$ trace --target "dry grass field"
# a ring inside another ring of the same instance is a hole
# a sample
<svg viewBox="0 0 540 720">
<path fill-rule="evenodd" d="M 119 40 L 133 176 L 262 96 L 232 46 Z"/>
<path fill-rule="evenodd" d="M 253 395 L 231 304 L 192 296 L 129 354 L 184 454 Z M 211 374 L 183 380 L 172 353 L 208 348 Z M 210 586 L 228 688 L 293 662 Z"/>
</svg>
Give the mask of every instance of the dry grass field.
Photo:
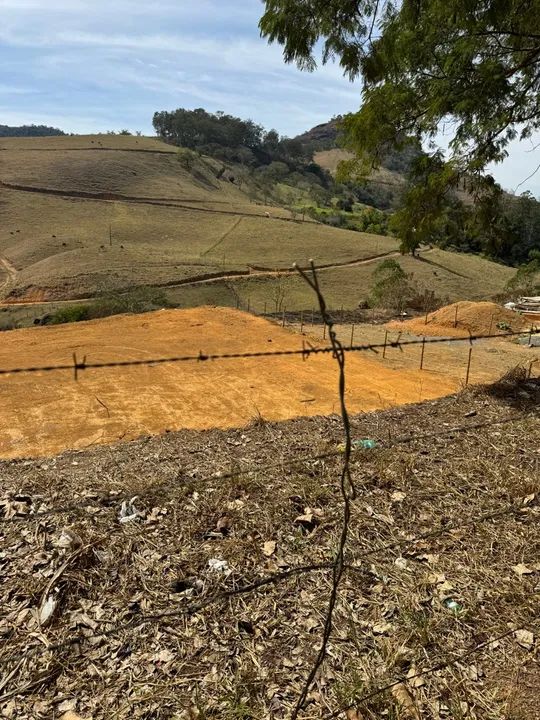
<svg viewBox="0 0 540 720">
<path fill-rule="evenodd" d="M 515 271 L 511 268 L 491 262 L 477 256 L 458 254 L 436 249 L 420 253 L 420 257 L 396 256 L 403 269 L 421 286 L 433 290 L 438 298 L 451 301 L 462 299 L 480 300 L 500 293 Z M 217 281 L 213 284 L 225 295 L 231 287 L 246 306 L 249 299 L 251 307 L 259 311 L 264 310 L 265 302 L 269 312 L 275 297 L 290 311 L 308 310 L 314 306 L 313 294 L 300 277 L 293 272 L 289 275 L 278 277 L 258 275 L 239 278 L 232 283 Z M 344 267 L 321 269 L 319 273 L 320 284 L 329 307 L 336 309 L 341 308 L 354 309 L 369 296 L 373 283 L 372 273 L 378 261 Z M 181 303 L 185 292 L 194 292 L 195 288 L 179 288 L 171 291 L 171 298 Z"/>
<path fill-rule="evenodd" d="M 282 292 L 283 279 L 269 274 L 237 279 L 230 274 L 248 274 L 254 269 L 271 271 L 313 258 L 318 265 L 336 265 L 323 273 L 330 304 L 352 308 L 369 294 L 373 264 L 361 265 L 359 261 L 397 252 L 397 242 L 390 238 L 337 229 L 310 221 L 294 223 L 287 209 L 254 204 L 237 184 L 215 178 L 221 164 L 209 158 L 196 158 L 188 171 L 178 150 L 153 138 L 110 136 L 74 136 L 46 138 L 9 138 L 0 140 L 0 209 L 3 220 L 0 230 L 0 292 L 9 300 L 53 300 L 85 297 L 140 285 L 179 286 L 169 293 L 182 307 L 207 303 L 233 305 L 250 297 L 261 306 Z M 418 258 L 402 258 L 403 267 L 442 298 L 485 298 L 501 291 L 513 271 L 478 258 L 437 251 Z M 306 288 L 296 279 L 286 279 L 289 309 L 308 309 L 312 303 Z M 180 286 L 188 280 L 198 281 L 210 275 L 225 277 L 209 285 Z"/>
<path fill-rule="evenodd" d="M 331 585 L 331 565 L 341 526 L 342 500 L 339 490 L 341 424 L 336 417 L 317 417 L 281 423 L 260 421 L 238 430 L 176 433 L 37 461 L 1 462 L 0 533 L 3 544 L 1 602 L 2 717 L 23 720 L 80 717 L 86 720 L 262 720 L 289 718 L 319 648 Z M 538 667 L 538 524 L 540 516 L 538 386 L 529 382 L 521 387 L 472 390 L 422 405 L 353 417 L 352 437 L 376 439 L 376 449 L 354 452 L 351 470 L 358 494 L 353 502 L 345 572 L 339 593 L 328 652 L 300 720 L 335 717 L 341 720 L 539 720 L 540 673 Z M 121 522 L 122 505 L 132 513 L 130 522 Z"/>
</svg>

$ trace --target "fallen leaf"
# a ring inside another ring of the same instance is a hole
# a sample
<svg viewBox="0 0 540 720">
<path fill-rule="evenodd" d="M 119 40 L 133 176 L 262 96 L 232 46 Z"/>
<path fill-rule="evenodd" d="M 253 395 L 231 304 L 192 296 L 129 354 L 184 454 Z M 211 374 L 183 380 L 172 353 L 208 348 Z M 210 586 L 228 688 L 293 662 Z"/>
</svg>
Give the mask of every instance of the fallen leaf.
<svg viewBox="0 0 540 720">
<path fill-rule="evenodd" d="M 318 509 L 313 509 L 306 507 L 303 514 L 295 518 L 294 523 L 300 525 L 309 532 L 313 532 L 315 528 L 320 522 L 320 517 L 323 513 Z"/>
<path fill-rule="evenodd" d="M 372 626 L 373 633 L 376 634 L 383 634 L 387 633 L 392 630 L 393 626 L 389 623 L 376 623 L 376 624 Z"/>
<path fill-rule="evenodd" d="M 210 558 L 208 561 L 208 565 L 210 569 L 216 572 L 221 572 L 228 575 L 232 572 L 226 560 L 215 558 Z"/>
<path fill-rule="evenodd" d="M 243 500 L 239 499 L 235 499 L 235 500 L 228 502 L 227 505 L 228 510 L 240 510 L 244 508 L 245 507 L 245 503 Z"/>
<path fill-rule="evenodd" d="M 275 552 L 277 547 L 277 543 L 274 541 L 266 541 L 263 546 L 263 551 L 264 555 L 268 557 L 272 556 Z"/>
<path fill-rule="evenodd" d="M 428 577 L 428 583 L 433 585 L 437 584 L 441 584 L 446 582 L 446 576 L 442 573 L 439 573 L 435 574 L 430 574 Z"/>
<path fill-rule="evenodd" d="M 402 709 L 405 715 L 413 720 L 421 720 L 421 717 L 414 700 L 410 692 L 403 683 L 400 683 L 391 688 L 391 692 L 393 696 Z"/>
<path fill-rule="evenodd" d="M 53 539 L 53 543 L 57 548 L 67 549 L 76 548 L 82 546 L 83 542 L 79 535 L 72 530 L 65 528 L 62 532 L 59 538 L 55 542 Z"/>
<path fill-rule="evenodd" d="M 346 712 L 346 716 L 347 720 L 364 720 L 364 716 L 360 715 L 358 711 L 352 708 L 349 708 Z"/>
<path fill-rule="evenodd" d="M 42 604 L 40 608 L 39 617 L 39 621 L 42 626 L 46 626 L 53 616 L 57 606 L 57 601 L 54 596 L 50 595 L 46 599 Z"/>
<path fill-rule="evenodd" d="M 228 534 L 230 528 L 231 522 L 229 517 L 225 515 L 219 518 L 216 524 L 216 530 L 224 535 Z"/>
<path fill-rule="evenodd" d="M 534 570 L 522 563 L 520 563 L 512 567 L 512 570 L 520 577 L 524 576 L 525 575 L 533 574 Z"/>
<path fill-rule="evenodd" d="M 528 650 L 532 649 L 534 645 L 534 634 L 530 631 L 525 629 L 515 630 L 515 636 L 517 641 L 520 646 Z"/>
</svg>

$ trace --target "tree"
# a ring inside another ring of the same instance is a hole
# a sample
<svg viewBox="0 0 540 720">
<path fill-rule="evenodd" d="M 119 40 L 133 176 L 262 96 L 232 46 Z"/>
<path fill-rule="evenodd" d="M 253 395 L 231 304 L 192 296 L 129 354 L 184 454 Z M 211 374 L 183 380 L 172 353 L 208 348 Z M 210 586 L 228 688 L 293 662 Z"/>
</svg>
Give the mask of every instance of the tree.
<svg viewBox="0 0 540 720">
<path fill-rule="evenodd" d="M 392 308 L 401 312 L 406 305 L 412 294 L 407 275 L 397 261 L 389 258 L 380 263 L 375 269 L 372 274 L 374 281 L 370 301 L 373 306 L 378 307 Z"/>
<path fill-rule="evenodd" d="M 453 128 L 450 163 L 456 173 L 480 173 L 490 162 L 502 160 L 506 156 L 508 143 L 516 137 L 527 138 L 540 126 L 540 0 L 362 0 L 265 0 L 266 10 L 259 24 L 262 36 L 284 45 L 284 59 L 312 72 L 316 66 L 315 51 L 322 40 L 322 62 L 337 58 L 344 71 L 351 79 L 361 76 L 363 80 L 363 103 L 359 112 L 343 120 L 348 146 L 377 162 L 390 146 L 406 146 L 410 137 L 434 141 L 443 123 Z"/>
</svg>

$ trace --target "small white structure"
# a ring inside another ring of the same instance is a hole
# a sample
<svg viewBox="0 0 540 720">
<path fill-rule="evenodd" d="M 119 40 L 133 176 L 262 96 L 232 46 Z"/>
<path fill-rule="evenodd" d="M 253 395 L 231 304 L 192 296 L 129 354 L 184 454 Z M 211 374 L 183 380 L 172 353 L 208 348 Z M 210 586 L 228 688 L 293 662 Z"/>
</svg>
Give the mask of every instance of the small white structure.
<svg viewBox="0 0 540 720">
<path fill-rule="evenodd" d="M 540 320 L 540 296 L 533 296 L 531 297 L 520 297 L 512 309 L 523 314 L 528 317 Z"/>
</svg>

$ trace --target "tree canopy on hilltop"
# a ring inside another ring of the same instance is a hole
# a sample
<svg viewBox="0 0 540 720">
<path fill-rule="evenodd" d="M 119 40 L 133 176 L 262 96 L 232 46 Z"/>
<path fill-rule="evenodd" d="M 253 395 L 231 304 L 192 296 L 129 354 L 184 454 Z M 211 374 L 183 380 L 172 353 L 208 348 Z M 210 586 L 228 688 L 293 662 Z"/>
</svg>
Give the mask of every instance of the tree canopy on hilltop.
<svg viewBox="0 0 540 720">
<path fill-rule="evenodd" d="M 0 125 L 0 137 L 30 137 L 53 136 L 62 136 L 66 134 L 60 129 L 42 125 L 32 125 L 14 126 Z"/>
</svg>

